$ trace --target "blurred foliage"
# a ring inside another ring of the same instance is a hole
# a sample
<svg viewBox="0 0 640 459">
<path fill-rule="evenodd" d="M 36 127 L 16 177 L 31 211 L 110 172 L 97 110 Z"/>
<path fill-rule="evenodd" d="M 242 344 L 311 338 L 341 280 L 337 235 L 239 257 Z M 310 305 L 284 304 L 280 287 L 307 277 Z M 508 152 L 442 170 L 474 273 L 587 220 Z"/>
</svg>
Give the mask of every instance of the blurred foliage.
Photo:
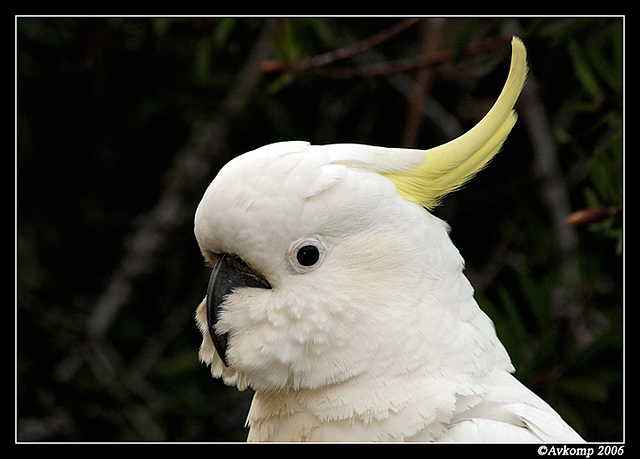
<svg viewBox="0 0 640 459">
<path fill-rule="evenodd" d="M 116 441 L 139 440 L 207 441 L 245 440 L 243 425 L 251 396 L 214 380 L 196 357 L 201 337 L 191 318 L 206 289 L 207 275 L 192 233 L 191 217 L 203 191 L 187 197 L 184 220 L 172 230 L 150 269 L 135 280 L 133 292 L 107 333 L 108 345 L 97 351 L 85 324 L 137 230 L 167 184 L 167 170 L 198 127 L 219 117 L 222 104 L 264 27 L 269 28 L 273 58 L 289 64 L 366 39 L 399 23 L 400 18 L 106 18 L 22 17 L 17 20 L 17 428 L 19 441 Z M 480 305 L 492 318 L 517 370 L 516 376 L 549 402 L 589 441 L 622 441 L 623 428 L 623 271 L 622 267 L 623 133 L 623 18 L 548 18 L 452 18 L 445 21 L 440 47 L 453 52 L 451 60 L 433 68 L 429 104 L 439 106 L 441 116 L 427 114 L 420 129 L 420 146 L 429 147 L 450 140 L 446 119 L 467 130 L 484 114 L 500 91 L 508 66 L 508 45 L 466 58 L 464 48 L 515 27 L 527 46 L 530 64 L 556 144 L 562 176 L 574 217 L 579 278 L 575 284 L 565 284 L 549 209 L 539 195 L 540 179 L 532 172 L 532 143 L 521 117 L 500 155 L 464 189 L 448 197 L 436 213 L 452 225 L 452 239 L 463 255 Z M 315 143 L 348 142 L 400 146 L 409 104 L 397 80 L 390 76 L 338 79 L 307 72 L 266 73 L 240 114 L 230 122 L 221 156 L 210 159 L 216 168 L 234 156 L 270 142 L 303 138 Z M 422 54 L 420 29 L 428 20 L 380 44 L 375 49 L 332 64 L 336 68 L 356 67 L 368 62 L 392 62 Z M 74 358 L 85 352 L 104 357 L 105 366 L 93 365 Z M 580 312 L 577 317 L 559 314 L 557 306 L 569 302 Z"/>
</svg>

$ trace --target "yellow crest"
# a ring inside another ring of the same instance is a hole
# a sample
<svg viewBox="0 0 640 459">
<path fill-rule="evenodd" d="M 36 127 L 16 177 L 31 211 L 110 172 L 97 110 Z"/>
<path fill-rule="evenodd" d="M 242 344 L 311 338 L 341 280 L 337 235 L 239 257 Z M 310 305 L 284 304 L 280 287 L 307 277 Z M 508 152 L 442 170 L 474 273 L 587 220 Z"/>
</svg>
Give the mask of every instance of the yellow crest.
<svg viewBox="0 0 640 459">
<path fill-rule="evenodd" d="M 484 167 L 500 149 L 516 121 L 517 116 L 513 108 L 525 82 L 527 71 L 526 50 L 521 40 L 515 36 L 512 41 L 512 55 L 510 69 L 505 85 L 495 104 L 479 123 L 463 135 L 449 142 L 426 151 L 424 162 L 417 167 L 407 172 L 382 174 L 394 183 L 400 196 L 406 200 L 417 203 L 428 209 L 434 208 L 446 194 L 455 190 L 462 186 Z"/>
</svg>

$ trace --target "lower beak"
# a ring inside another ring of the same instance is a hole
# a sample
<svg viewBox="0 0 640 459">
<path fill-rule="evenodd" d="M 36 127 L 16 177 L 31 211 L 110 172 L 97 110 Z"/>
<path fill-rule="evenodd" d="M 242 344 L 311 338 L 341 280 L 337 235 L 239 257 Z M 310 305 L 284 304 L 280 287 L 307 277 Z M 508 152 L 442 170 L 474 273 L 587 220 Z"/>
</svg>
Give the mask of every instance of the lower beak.
<svg viewBox="0 0 640 459">
<path fill-rule="evenodd" d="M 216 349 L 223 362 L 227 366 L 226 352 L 228 343 L 228 333 L 219 333 L 214 329 L 222 310 L 222 306 L 227 296 L 242 287 L 271 289 L 269 282 L 260 274 L 252 269 L 242 260 L 234 255 L 223 254 L 217 258 L 208 285 L 206 302 L 207 322 L 210 335 Z"/>
</svg>

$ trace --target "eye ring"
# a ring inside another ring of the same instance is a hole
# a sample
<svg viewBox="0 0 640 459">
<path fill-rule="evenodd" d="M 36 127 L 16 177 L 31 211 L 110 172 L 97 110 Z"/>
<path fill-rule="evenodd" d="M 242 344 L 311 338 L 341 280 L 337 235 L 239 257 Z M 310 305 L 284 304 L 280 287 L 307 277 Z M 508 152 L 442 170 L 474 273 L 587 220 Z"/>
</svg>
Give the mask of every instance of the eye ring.
<svg viewBox="0 0 640 459">
<path fill-rule="evenodd" d="M 327 249 L 326 243 L 317 237 L 306 237 L 294 241 L 287 252 L 287 260 L 294 271 L 301 274 L 311 272 L 317 269 L 322 263 L 325 257 Z"/>
</svg>

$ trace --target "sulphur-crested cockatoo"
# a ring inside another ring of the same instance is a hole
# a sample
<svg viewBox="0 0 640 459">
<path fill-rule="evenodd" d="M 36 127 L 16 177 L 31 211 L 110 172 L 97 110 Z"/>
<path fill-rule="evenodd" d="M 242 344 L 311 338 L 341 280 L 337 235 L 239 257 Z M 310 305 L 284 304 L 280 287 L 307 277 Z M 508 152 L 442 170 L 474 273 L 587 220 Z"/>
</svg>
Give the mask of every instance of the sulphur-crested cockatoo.
<svg viewBox="0 0 640 459">
<path fill-rule="evenodd" d="M 429 150 L 385 148 L 353 144 L 314 146 L 302 141 L 276 143 L 239 156 L 223 167 L 207 189 L 195 214 L 195 235 L 205 259 L 213 268 L 205 299 L 197 309 L 197 321 L 204 337 L 199 355 L 214 375 L 241 389 L 252 387 L 255 393 L 247 420 L 250 441 L 582 441 L 554 410 L 511 375 L 514 370 L 490 320 L 475 303 L 472 287 L 463 274 L 463 259 L 449 238 L 447 225 L 427 211 L 445 194 L 459 187 L 493 158 L 517 120 L 513 108 L 526 78 L 526 51 L 521 41 L 514 37 L 509 77 L 494 106 L 473 129 L 451 142 Z"/>
</svg>

